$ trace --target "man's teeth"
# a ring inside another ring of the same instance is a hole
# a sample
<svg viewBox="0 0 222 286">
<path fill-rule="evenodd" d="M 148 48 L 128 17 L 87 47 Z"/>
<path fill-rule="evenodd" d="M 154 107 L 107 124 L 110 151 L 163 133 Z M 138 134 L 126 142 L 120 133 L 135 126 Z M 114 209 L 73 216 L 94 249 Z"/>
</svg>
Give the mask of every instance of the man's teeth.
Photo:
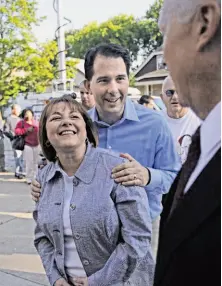
<svg viewBox="0 0 222 286">
<path fill-rule="evenodd" d="M 75 134 L 75 132 L 73 131 L 64 131 L 60 134 L 62 135 L 71 134 Z"/>
<path fill-rule="evenodd" d="M 106 99 L 107 101 L 112 103 L 117 101 L 119 98 L 115 99 Z"/>
</svg>

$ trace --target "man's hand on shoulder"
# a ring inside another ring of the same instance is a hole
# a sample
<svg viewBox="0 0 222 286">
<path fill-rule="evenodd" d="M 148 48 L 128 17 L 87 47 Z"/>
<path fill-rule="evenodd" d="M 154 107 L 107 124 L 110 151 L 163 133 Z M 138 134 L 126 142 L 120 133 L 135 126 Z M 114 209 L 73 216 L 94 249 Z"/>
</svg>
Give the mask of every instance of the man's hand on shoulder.
<svg viewBox="0 0 222 286">
<path fill-rule="evenodd" d="M 150 173 L 148 169 L 144 167 L 131 156 L 128 154 L 122 154 L 119 156 L 126 159 L 130 161 L 129 162 L 123 163 L 116 167 L 112 170 L 112 178 L 116 181 L 114 182 L 120 183 L 125 186 L 131 186 L 135 185 L 144 187 L 145 186 L 150 182 Z"/>
<path fill-rule="evenodd" d="M 41 194 L 41 185 L 35 180 L 33 180 L 31 186 L 31 190 L 32 200 L 36 202 L 38 202 Z"/>
</svg>

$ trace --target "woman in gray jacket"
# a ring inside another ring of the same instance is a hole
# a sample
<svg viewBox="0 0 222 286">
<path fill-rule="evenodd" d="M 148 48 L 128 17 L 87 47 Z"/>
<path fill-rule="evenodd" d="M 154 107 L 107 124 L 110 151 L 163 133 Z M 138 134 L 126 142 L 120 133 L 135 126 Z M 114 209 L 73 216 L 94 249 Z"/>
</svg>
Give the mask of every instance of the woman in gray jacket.
<svg viewBox="0 0 222 286">
<path fill-rule="evenodd" d="M 91 120 L 80 104 L 66 95 L 51 101 L 44 109 L 40 121 L 39 139 L 44 154 L 50 163 L 38 172 L 38 180 L 42 186 L 42 193 L 33 215 L 36 222 L 35 237 L 35 246 L 40 256 L 51 285 L 58 286 L 78 285 L 91 286 L 114 286 L 129 285 L 147 286 L 152 285 L 154 269 L 154 262 L 151 252 L 151 220 L 147 196 L 145 190 L 140 187 L 127 187 L 116 183 L 111 177 L 111 169 L 124 161 L 119 155 L 111 151 L 97 148 L 98 138 L 95 128 Z"/>
</svg>

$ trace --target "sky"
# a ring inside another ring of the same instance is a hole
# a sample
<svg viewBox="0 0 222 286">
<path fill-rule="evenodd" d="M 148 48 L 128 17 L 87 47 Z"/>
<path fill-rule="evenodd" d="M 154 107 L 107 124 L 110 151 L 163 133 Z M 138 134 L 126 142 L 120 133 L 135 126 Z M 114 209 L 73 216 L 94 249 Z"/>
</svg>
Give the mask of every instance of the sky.
<svg viewBox="0 0 222 286">
<path fill-rule="evenodd" d="M 112 0 L 108 1 L 104 0 L 81 0 L 77 1 L 71 0 L 59 0 L 63 8 L 63 15 L 71 20 L 73 22 L 71 24 L 67 25 L 65 29 L 69 30 L 72 29 L 78 29 L 91 22 L 96 21 L 100 23 L 109 19 L 110 18 L 119 14 L 123 14 L 134 15 L 135 17 L 139 17 L 144 16 L 150 5 L 154 3 L 154 0 L 137 0 L 133 1 L 127 0 Z M 57 27 L 57 16 L 53 8 L 53 0 L 38 0 L 39 4 L 38 16 L 46 16 L 47 18 L 40 26 L 33 29 L 34 33 L 40 42 L 45 42 L 46 40 L 50 40 L 54 38 L 54 34 Z"/>
</svg>

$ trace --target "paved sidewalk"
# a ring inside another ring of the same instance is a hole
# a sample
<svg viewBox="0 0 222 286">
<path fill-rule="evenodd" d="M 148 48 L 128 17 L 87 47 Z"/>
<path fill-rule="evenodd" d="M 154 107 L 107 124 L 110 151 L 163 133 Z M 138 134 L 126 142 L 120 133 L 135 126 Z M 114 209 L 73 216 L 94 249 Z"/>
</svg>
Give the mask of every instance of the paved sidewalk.
<svg viewBox="0 0 222 286">
<path fill-rule="evenodd" d="M 6 174 L 0 173 L 0 286 L 32 286 L 43 285 L 48 286 L 49 284 L 46 277 L 39 257 L 37 254 L 33 244 L 34 222 L 32 218 L 32 213 L 34 206 L 34 204 L 31 199 L 30 192 L 30 187 L 23 182 L 15 179 L 12 174 Z"/>
</svg>

